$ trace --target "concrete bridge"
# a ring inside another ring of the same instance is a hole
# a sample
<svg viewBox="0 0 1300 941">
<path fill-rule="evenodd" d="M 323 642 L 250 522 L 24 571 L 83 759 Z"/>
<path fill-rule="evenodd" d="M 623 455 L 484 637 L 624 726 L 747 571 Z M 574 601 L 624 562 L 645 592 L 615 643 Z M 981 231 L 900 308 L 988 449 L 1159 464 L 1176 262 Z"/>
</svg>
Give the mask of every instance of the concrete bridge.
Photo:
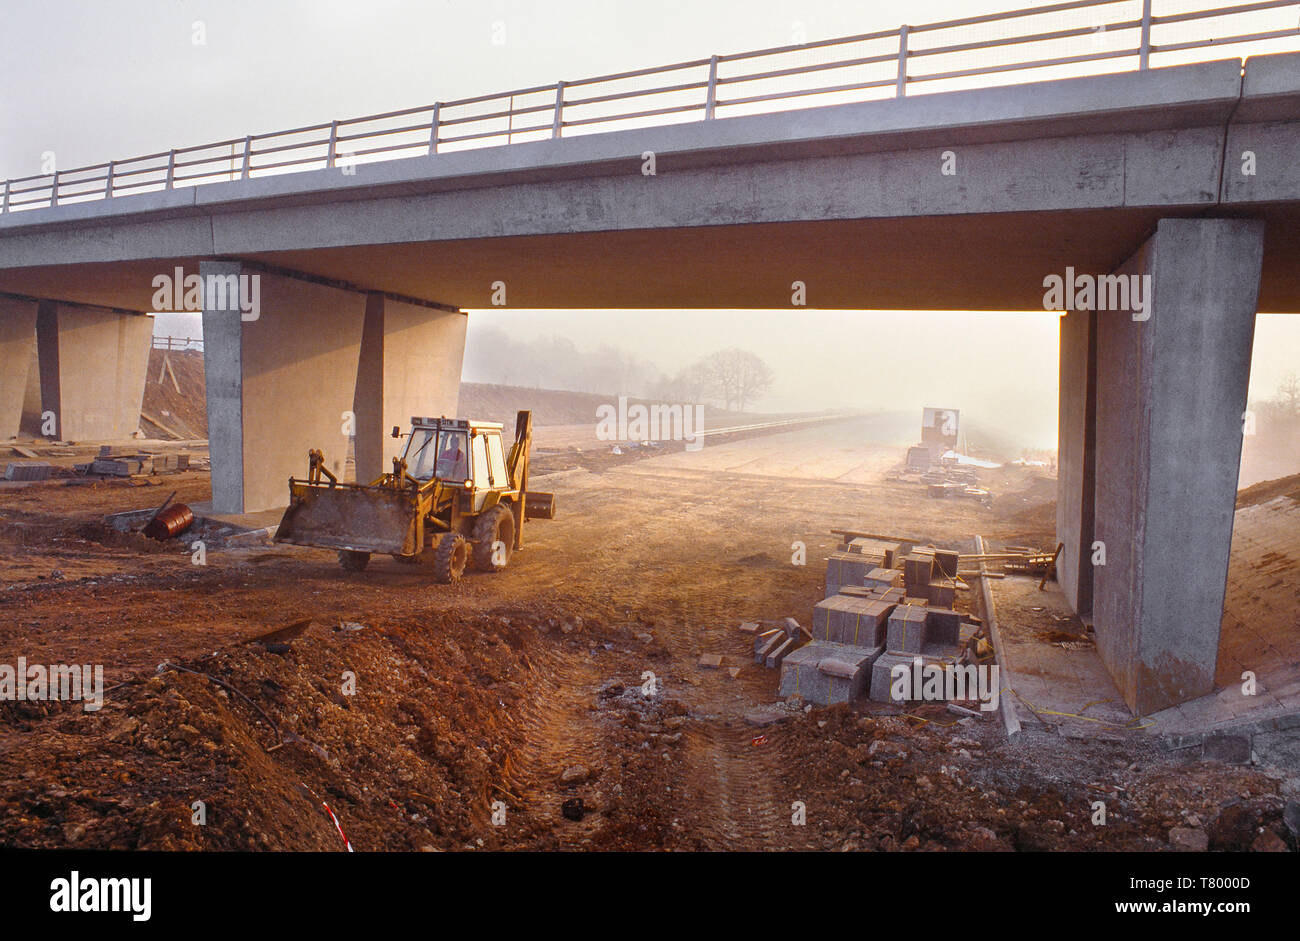
<svg viewBox="0 0 1300 941">
<path fill-rule="evenodd" d="M 456 413 L 467 308 L 662 308 L 792 308 L 845 309 L 1043 310 L 1052 274 L 1080 290 L 1107 275 L 1138 275 L 1127 298 L 1103 281 L 1101 309 L 1073 309 L 1061 317 L 1059 535 L 1064 544 L 1059 577 L 1075 609 L 1093 618 L 1102 655 L 1132 709 L 1146 713 L 1209 691 L 1215 668 L 1256 311 L 1300 312 L 1300 53 L 1152 68 L 1148 5 L 1134 72 L 909 97 L 908 61 L 908 27 L 897 37 L 897 95 L 885 99 L 725 118 L 718 57 L 687 65 L 706 68 L 699 121 L 566 136 L 575 82 L 516 94 L 554 93 L 552 119 L 486 149 L 442 151 L 451 105 L 433 105 L 426 143 L 410 144 L 410 111 L 388 115 L 400 160 L 343 161 L 341 122 L 295 130 L 308 144 L 243 141 L 242 156 L 153 155 L 160 184 L 130 183 L 134 160 L 5 187 L 0 241 L 0 436 L 15 434 L 33 342 L 39 350 L 41 397 L 64 439 L 118 438 L 135 430 L 151 330 L 145 312 L 187 306 L 203 314 L 214 508 L 239 513 L 278 505 L 310 446 L 338 455 L 354 431 L 358 478 L 377 476 L 392 453 L 385 430 L 417 413 Z M 863 346 L 864 382 L 875 357 L 910 354 Z M 316 147 L 285 165 L 255 159 Z M 544 110 L 512 105 L 509 121 Z"/>
</svg>

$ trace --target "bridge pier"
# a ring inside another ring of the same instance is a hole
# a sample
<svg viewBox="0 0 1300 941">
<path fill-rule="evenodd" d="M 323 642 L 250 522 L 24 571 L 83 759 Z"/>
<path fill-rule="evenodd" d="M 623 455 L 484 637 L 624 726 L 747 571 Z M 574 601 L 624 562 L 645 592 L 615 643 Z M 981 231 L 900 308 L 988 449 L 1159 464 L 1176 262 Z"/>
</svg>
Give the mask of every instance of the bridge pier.
<svg viewBox="0 0 1300 941">
<path fill-rule="evenodd" d="M 406 426 L 412 414 L 453 414 L 457 405 L 465 332 L 465 314 L 434 309 L 308 280 L 251 270 L 237 262 L 213 262 L 199 265 L 203 283 L 222 277 L 235 289 L 222 297 L 205 290 L 203 324 L 213 510 L 223 513 L 246 513 L 286 505 L 288 477 L 306 475 L 309 449 L 322 449 L 329 470 L 342 476 L 351 434 L 355 434 L 357 479 L 370 480 L 382 471 L 398 442 L 384 437 L 394 423 Z M 256 320 L 241 309 L 242 291 L 255 285 L 259 295 Z"/>
<path fill-rule="evenodd" d="M 1065 545 L 1059 570 L 1065 592 L 1080 613 L 1091 611 L 1099 652 L 1131 710 L 1144 715 L 1212 691 L 1231 540 L 1263 246 L 1264 222 L 1246 219 L 1162 219 L 1155 232 L 1115 273 L 1151 277 L 1146 309 L 1074 311 L 1063 318 L 1061 329 L 1061 436 L 1058 484 L 1058 536 Z"/>
<path fill-rule="evenodd" d="M 41 411 L 54 413 L 56 420 L 55 434 L 59 439 L 76 441 L 113 440 L 131 437 L 138 431 L 154 321 L 143 315 L 43 300 L 35 305 L 35 334 L 38 353 Z M 26 368 L 21 373 L 26 387 Z"/>
<path fill-rule="evenodd" d="M 36 338 L 36 302 L 0 297 L 0 441 L 16 437 L 19 432 L 24 401 Z"/>
<path fill-rule="evenodd" d="M 426 307 L 374 293 L 367 295 L 364 327 L 360 348 L 353 409 L 356 417 L 355 462 L 357 480 L 365 483 L 392 469 L 390 460 L 405 447 L 405 440 L 390 437 L 394 424 L 406 431 L 412 415 L 456 415 L 468 317 L 464 313 Z"/>
</svg>

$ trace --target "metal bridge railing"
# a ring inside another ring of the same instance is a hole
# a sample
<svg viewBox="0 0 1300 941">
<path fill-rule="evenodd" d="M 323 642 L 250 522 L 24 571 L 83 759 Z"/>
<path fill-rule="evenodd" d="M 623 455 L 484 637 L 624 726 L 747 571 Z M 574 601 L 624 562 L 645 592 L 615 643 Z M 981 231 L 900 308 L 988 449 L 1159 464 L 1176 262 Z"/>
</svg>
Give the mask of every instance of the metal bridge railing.
<svg viewBox="0 0 1300 941">
<path fill-rule="evenodd" d="M 1177 0 L 1069 0 L 1048 5 L 678 63 L 452 101 L 171 150 L 133 158 L 5 181 L 0 192 L 0 213 L 198 185 L 604 131 L 793 109 L 976 86 L 1000 85 L 1068 75 L 1147 69 L 1154 64 L 1173 64 L 1204 48 L 1247 45 L 1254 51 L 1290 51 L 1300 50 L 1300 0 L 1260 0 L 1203 10 L 1172 12 Z"/>
</svg>

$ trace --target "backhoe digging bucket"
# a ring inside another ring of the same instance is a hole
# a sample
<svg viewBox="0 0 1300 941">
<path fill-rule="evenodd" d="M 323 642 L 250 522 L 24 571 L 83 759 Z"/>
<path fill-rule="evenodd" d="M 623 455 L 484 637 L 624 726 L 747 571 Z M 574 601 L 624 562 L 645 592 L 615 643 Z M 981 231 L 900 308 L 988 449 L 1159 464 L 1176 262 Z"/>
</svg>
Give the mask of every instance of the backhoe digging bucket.
<svg viewBox="0 0 1300 941">
<path fill-rule="evenodd" d="M 417 552 L 417 504 L 413 493 L 388 487 L 375 487 L 346 484 L 326 485 L 290 480 L 291 502 L 280 523 L 274 541 L 302 546 L 376 553 L 411 555 Z"/>
</svg>

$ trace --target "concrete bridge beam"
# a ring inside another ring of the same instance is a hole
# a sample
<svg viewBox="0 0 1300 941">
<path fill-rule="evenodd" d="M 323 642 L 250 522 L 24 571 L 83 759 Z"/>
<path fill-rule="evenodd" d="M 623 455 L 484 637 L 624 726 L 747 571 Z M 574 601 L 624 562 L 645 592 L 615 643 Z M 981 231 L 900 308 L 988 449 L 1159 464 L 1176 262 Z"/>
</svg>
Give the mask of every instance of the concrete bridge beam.
<svg viewBox="0 0 1300 941">
<path fill-rule="evenodd" d="M 457 406 L 465 333 L 465 315 L 246 267 L 239 262 L 201 262 L 199 272 L 206 287 L 221 278 L 231 289 L 224 292 L 204 291 L 203 328 L 214 511 L 226 513 L 254 512 L 287 504 L 288 477 L 306 475 L 309 449 L 321 448 L 331 471 L 342 477 L 351 436 L 355 434 L 356 478 L 369 481 L 385 469 L 399 442 L 385 436 L 394 424 L 405 426 L 413 414 L 453 414 Z"/>
<path fill-rule="evenodd" d="M 16 437 L 19 431 L 25 396 L 36 340 L 36 302 L 0 297 L 0 441 Z"/>
<path fill-rule="evenodd" d="M 1061 570 L 1067 595 L 1083 610 L 1089 595 L 1099 651 L 1131 710 L 1144 715 L 1212 691 L 1231 540 L 1263 248 L 1264 222 L 1245 219 L 1162 219 L 1155 232 L 1115 273 L 1151 280 L 1145 311 L 1135 307 L 1070 313 L 1062 323 L 1062 414 L 1058 522 L 1066 560 Z M 1104 564 L 1093 564 L 1093 540 L 1104 544 Z"/>
<path fill-rule="evenodd" d="M 75 441 L 115 440 L 131 437 L 138 431 L 154 322 L 143 315 L 43 300 L 38 303 L 35 318 L 42 414 L 52 412 L 56 418 L 55 433 L 59 439 Z"/>
</svg>

